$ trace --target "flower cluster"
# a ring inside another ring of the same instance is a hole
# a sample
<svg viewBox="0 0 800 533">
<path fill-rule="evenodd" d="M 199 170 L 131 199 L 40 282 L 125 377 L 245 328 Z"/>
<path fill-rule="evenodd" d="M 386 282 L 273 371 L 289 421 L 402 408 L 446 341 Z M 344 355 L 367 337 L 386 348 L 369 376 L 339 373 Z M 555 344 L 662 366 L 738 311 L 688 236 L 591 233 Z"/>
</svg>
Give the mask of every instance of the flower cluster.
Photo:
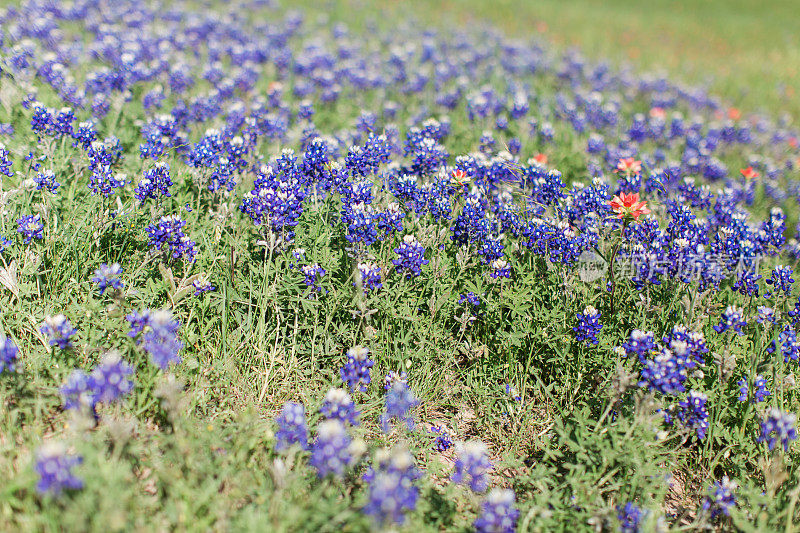
<svg viewBox="0 0 800 533">
<path fill-rule="evenodd" d="M 424 258 L 425 250 L 423 246 L 419 243 L 414 235 L 405 235 L 402 242 L 399 247 L 393 250 L 398 255 L 398 259 L 391 260 L 395 267 L 396 271 L 401 274 L 405 274 L 406 279 L 411 279 L 421 274 L 421 267 L 428 264 L 429 261 Z"/>
<path fill-rule="evenodd" d="M 402 381 L 395 381 L 386 393 L 386 406 L 385 411 L 381 416 L 381 426 L 384 432 L 389 432 L 389 421 L 394 420 L 405 423 L 409 430 L 413 429 L 415 423 L 413 418 L 409 413 L 411 409 L 419 405 L 419 402 L 411 391 L 406 383 Z"/>
<path fill-rule="evenodd" d="M 278 430 L 275 435 L 276 439 L 275 450 L 280 452 L 295 444 L 299 445 L 303 449 L 308 449 L 308 431 L 304 405 L 298 403 L 286 402 L 283 407 L 281 412 L 276 419 Z"/>
<path fill-rule="evenodd" d="M 313 263 L 315 264 L 302 266 L 301 269 L 305 277 L 304 282 L 306 286 L 310 288 L 312 292 L 320 293 L 324 291 L 320 284 L 321 278 L 325 276 L 326 272 L 319 264 Z"/>
<path fill-rule="evenodd" d="M 111 351 L 104 355 L 101 361 L 89 375 L 82 370 L 78 369 L 72 372 L 60 391 L 62 396 L 64 409 L 87 409 L 93 414 L 98 403 L 111 403 L 119 400 L 133 390 L 133 381 L 128 378 L 134 372 L 133 367 L 123 360 L 118 351 Z"/>
<path fill-rule="evenodd" d="M 95 276 L 90 280 L 98 285 L 98 290 L 102 296 L 109 287 L 115 290 L 122 290 L 125 284 L 121 281 L 120 277 L 123 271 L 121 266 L 118 262 L 111 265 L 103 263 L 99 267 L 95 272 Z"/>
<path fill-rule="evenodd" d="M 520 511 L 514 508 L 515 499 L 515 495 L 513 491 L 508 489 L 493 488 L 489 493 L 481 508 L 481 514 L 475 521 L 473 525 L 477 533 L 514 533 L 516 530 L 516 524 L 519 517 Z"/>
<path fill-rule="evenodd" d="M 703 509 L 710 512 L 711 518 L 713 519 L 721 515 L 730 516 L 730 509 L 736 505 L 734 493 L 738 485 L 726 476 L 720 480 L 715 482 L 709 489 L 710 495 L 706 497 L 703 503 Z"/>
<path fill-rule="evenodd" d="M 44 238 L 43 234 L 44 226 L 39 215 L 27 215 L 17 219 L 18 228 L 17 232 L 23 236 L 24 240 L 24 244 L 29 244 L 33 239 L 40 240 Z"/>
<path fill-rule="evenodd" d="M 742 330 L 747 324 L 744 318 L 744 313 L 742 308 L 734 306 L 728 306 L 725 310 L 720 318 L 720 321 L 718 325 L 714 326 L 714 330 L 721 334 L 729 330 L 730 330 L 739 335 L 743 335 L 744 334 Z"/>
<path fill-rule="evenodd" d="M 420 471 L 416 468 L 413 456 L 405 447 L 397 446 L 390 450 L 382 449 L 376 453 L 373 466 L 365 475 L 365 479 L 369 484 L 369 490 L 368 501 L 364 508 L 364 513 L 372 517 L 378 525 L 383 527 L 393 524 L 403 524 L 405 517 L 405 512 L 416 509 L 416 504 L 419 494 L 419 490 L 414 483 L 421 475 Z"/>
<path fill-rule="evenodd" d="M 450 434 L 444 426 L 432 426 L 430 429 L 431 433 L 436 435 L 432 446 L 435 451 L 443 452 L 449 449 L 453 446 L 453 441 Z"/>
<path fill-rule="evenodd" d="M 601 313 L 592 306 L 587 306 L 582 313 L 577 313 L 578 325 L 572 328 L 576 335 L 576 342 L 584 342 L 587 346 L 596 345 L 599 343 L 597 336 L 603 326 L 600 322 Z"/>
<path fill-rule="evenodd" d="M 150 356 L 152 362 L 163 370 L 168 369 L 171 364 L 179 364 L 181 360 L 179 353 L 184 344 L 178 339 L 178 331 L 181 323 L 174 319 L 172 313 L 168 310 L 145 310 L 140 312 L 133 312 L 126 317 L 131 327 L 128 335 L 133 338 L 137 338 L 140 345 Z"/>
<path fill-rule="evenodd" d="M 53 316 L 49 316 L 45 318 L 44 322 L 40 328 L 41 333 L 48 338 L 48 342 L 50 346 L 57 346 L 62 350 L 66 350 L 72 346 L 71 339 L 77 332 L 72 326 L 68 319 L 62 314 Z"/>
<path fill-rule="evenodd" d="M 177 214 L 176 215 L 162 216 L 158 222 L 150 225 L 146 229 L 149 240 L 149 246 L 158 252 L 164 252 L 173 259 L 178 259 L 182 258 L 188 262 L 194 261 L 197 251 L 195 248 L 195 242 L 191 240 L 185 234 L 183 230 L 186 224 Z"/>
<path fill-rule="evenodd" d="M 797 438 L 796 427 L 796 415 L 784 412 L 774 407 L 769 409 L 761 421 L 761 431 L 757 442 L 766 442 L 770 450 L 774 449 L 776 444 L 780 442 L 786 452 L 788 450 L 791 442 Z"/>
<path fill-rule="evenodd" d="M 309 462 L 316 470 L 319 478 L 323 478 L 329 475 L 342 478 L 347 467 L 353 465 L 358 459 L 361 453 L 356 453 L 357 441 L 353 441 L 348 434 L 344 425 L 340 420 L 334 419 L 321 422 L 318 427 L 317 437 L 311 447 L 311 456 Z"/>
<path fill-rule="evenodd" d="M 56 443 L 49 443 L 37 449 L 34 469 L 39 477 L 36 488 L 39 493 L 58 496 L 67 490 L 81 490 L 84 485 L 83 481 L 74 474 L 74 468 L 83 462 L 83 457 L 68 453 L 63 445 Z"/>
<path fill-rule="evenodd" d="M 358 420 L 359 412 L 356 410 L 355 405 L 345 389 L 335 388 L 328 391 L 320 408 L 320 413 L 327 419 L 335 419 L 344 423 L 348 423 L 354 426 L 358 425 Z"/>
<path fill-rule="evenodd" d="M 370 370 L 375 362 L 368 358 L 369 350 L 365 347 L 359 345 L 349 349 L 347 353 L 347 362 L 340 370 L 340 374 L 343 381 L 349 387 L 351 391 L 360 391 L 365 392 L 371 381 L 370 374 Z"/>
<path fill-rule="evenodd" d="M 478 493 L 485 491 L 488 485 L 488 473 L 492 469 L 492 465 L 489 459 L 488 449 L 484 443 L 479 441 L 456 442 L 456 457 L 455 470 L 451 478 L 456 483 L 462 483 L 469 486 L 471 490 Z"/>
<path fill-rule="evenodd" d="M 7 373 L 13 373 L 16 369 L 15 365 L 18 356 L 19 350 L 13 341 L 7 337 L 0 335 L 0 374 Z"/>
</svg>

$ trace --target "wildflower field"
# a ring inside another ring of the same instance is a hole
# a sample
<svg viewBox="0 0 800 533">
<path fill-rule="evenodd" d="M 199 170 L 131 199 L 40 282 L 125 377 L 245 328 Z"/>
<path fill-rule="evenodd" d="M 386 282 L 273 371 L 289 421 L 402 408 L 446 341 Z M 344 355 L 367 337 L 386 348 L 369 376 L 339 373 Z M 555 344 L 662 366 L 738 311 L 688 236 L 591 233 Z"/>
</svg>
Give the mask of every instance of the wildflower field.
<svg viewBox="0 0 800 533">
<path fill-rule="evenodd" d="M 795 87 L 800 62 L 790 3 L 780 2 L 753 25 L 772 28 L 779 47 L 768 53 L 764 38 L 741 52 L 741 81 L 734 69 L 739 43 L 727 34 L 742 22 L 730 14 L 708 25 L 707 38 L 718 46 L 681 75 L 681 63 L 659 58 L 659 42 L 616 0 L 606 6 L 541 2 L 363 2 L 25 0 L 0 8 L 0 531 L 796 531 L 800 526 L 800 471 L 796 428 L 800 372 L 800 290 L 793 277 L 799 256 L 800 134 Z M 679 41 L 683 22 L 710 8 L 687 0 L 657 27 Z M 617 44 L 591 25 L 605 16 L 627 36 Z M 687 50 L 699 50 L 704 39 L 685 30 Z M 584 25 L 560 32 L 559 20 Z M 731 60 L 715 72 L 715 57 Z"/>
</svg>

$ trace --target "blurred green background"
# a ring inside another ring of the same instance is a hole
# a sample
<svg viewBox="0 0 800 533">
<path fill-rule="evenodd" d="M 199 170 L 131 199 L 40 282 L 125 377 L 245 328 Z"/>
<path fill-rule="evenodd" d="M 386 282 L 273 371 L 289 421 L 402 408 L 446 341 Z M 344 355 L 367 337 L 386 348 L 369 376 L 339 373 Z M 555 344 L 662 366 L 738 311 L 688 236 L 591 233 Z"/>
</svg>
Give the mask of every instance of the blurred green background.
<svg viewBox="0 0 800 533">
<path fill-rule="evenodd" d="M 318 2 L 300 0 L 299 4 L 316 5 L 319 11 L 329 13 L 332 18 L 356 26 L 373 20 L 382 26 L 411 18 L 428 25 L 457 29 L 486 21 L 509 34 L 523 37 L 538 35 L 560 47 L 578 46 L 587 57 L 607 59 L 616 64 L 627 63 L 639 69 L 669 74 L 677 79 L 705 86 L 745 112 L 768 111 L 773 114 L 788 113 L 795 121 L 800 120 L 800 0 L 434 0 L 330 0 L 321 7 Z"/>
</svg>

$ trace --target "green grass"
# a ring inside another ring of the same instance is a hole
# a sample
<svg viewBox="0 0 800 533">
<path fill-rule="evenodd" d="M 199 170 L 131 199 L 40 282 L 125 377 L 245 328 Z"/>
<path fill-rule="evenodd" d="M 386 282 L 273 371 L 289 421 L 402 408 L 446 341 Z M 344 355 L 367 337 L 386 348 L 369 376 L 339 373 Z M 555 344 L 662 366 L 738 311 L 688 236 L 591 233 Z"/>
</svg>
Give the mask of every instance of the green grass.
<svg viewBox="0 0 800 533">
<path fill-rule="evenodd" d="M 423 0 L 393 1 L 331 0 L 336 19 L 350 21 L 365 18 L 388 24 L 408 17 L 434 27 L 445 27 L 456 32 L 487 21 L 511 35 L 526 38 L 537 36 L 562 48 L 577 47 L 588 57 L 667 75 L 674 79 L 703 86 L 746 112 L 787 113 L 795 120 L 800 119 L 800 22 L 795 0 L 653 0 L 645 3 L 631 0 L 493 0 Z"/>
</svg>

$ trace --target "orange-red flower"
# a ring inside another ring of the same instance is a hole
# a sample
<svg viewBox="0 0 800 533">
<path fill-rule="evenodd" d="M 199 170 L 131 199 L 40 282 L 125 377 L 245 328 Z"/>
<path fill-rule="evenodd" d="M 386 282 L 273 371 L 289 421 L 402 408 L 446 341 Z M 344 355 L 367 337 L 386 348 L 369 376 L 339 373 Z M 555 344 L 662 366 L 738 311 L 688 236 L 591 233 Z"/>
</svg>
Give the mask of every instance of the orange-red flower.
<svg viewBox="0 0 800 533">
<path fill-rule="evenodd" d="M 744 169 L 740 169 L 741 175 L 747 179 L 758 178 L 760 174 L 756 171 L 754 170 L 752 166 L 748 166 L 748 167 Z"/>
<path fill-rule="evenodd" d="M 729 119 L 734 120 L 739 120 L 741 117 L 741 111 L 734 107 L 730 107 L 727 112 L 728 116 Z"/>
<path fill-rule="evenodd" d="M 542 153 L 537 153 L 533 158 L 538 164 L 543 165 L 547 165 L 548 161 L 548 157 L 546 154 Z"/>
<path fill-rule="evenodd" d="M 463 185 L 468 183 L 469 179 L 465 171 L 457 169 L 452 172 L 451 177 L 451 183 L 458 185 Z"/>
<path fill-rule="evenodd" d="M 655 107 L 651 108 L 649 113 L 652 118 L 658 118 L 662 119 L 666 117 L 666 112 L 664 108 L 660 107 Z"/>
<path fill-rule="evenodd" d="M 641 172 L 641 161 L 636 160 L 632 157 L 627 158 L 621 158 L 618 163 L 617 168 L 615 172 L 624 174 L 627 176 L 635 175 Z"/>
<path fill-rule="evenodd" d="M 646 201 L 641 201 L 638 193 L 627 194 L 623 193 L 614 197 L 609 204 L 618 219 L 636 220 L 642 215 L 650 213 Z"/>
</svg>

